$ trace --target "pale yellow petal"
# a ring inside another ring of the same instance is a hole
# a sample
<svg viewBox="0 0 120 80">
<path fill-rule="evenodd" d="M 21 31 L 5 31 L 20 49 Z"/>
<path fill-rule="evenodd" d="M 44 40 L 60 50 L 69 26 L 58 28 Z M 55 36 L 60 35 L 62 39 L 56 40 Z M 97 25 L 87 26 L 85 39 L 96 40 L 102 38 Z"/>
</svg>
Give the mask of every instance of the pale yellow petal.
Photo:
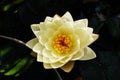
<svg viewBox="0 0 120 80">
<path fill-rule="evenodd" d="M 38 34 L 40 30 L 39 25 L 40 24 L 33 24 L 32 23 L 31 28 L 33 32 L 36 36 L 37 38 L 38 36 Z"/>
<path fill-rule="evenodd" d="M 84 56 L 84 50 L 82 49 L 80 49 L 76 54 L 72 56 L 72 60 L 78 60 Z"/>
<path fill-rule="evenodd" d="M 68 12 L 66 12 L 61 18 L 64 20 L 71 22 L 73 22 L 73 19 L 70 13 Z"/>
<path fill-rule="evenodd" d="M 38 40 L 39 39 L 35 38 L 33 39 L 32 39 L 26 43 L 26 47 L 27 46 L 32 49 L 38 42 Z"/>
<path fill-rule="evenodd" d="M 96 56 L 95 52 L 91 49 L 91 48 L 88 47 L 84 48 L 84 55 L 81 59 L 80 57 L 80 60 L 87 60 L 94 59 Z"/>
<path fill-rule="evenodd" d="M 48 50 L 44 48 L 42 52 L 43 58 L 43 62 L 48 63 L 55 63 L 61 60 L 63 57 L 54 57 L 51 53 L 53 52 L 50 50 Z"/>
<path fill-rule="evenodd" d="M 39 43 L 38 43 L 33 47 L 33 51 L 37 53 L 41 53 L 44 47 L 44 46 Z"/>
<path fill-rule="evenodd" d="M 72 56 L 66 56 L 59 61 L 62 63 L 66 63 L 71 60 Z"/>
<path fill-rule="evenodd" d="M 53 23 L 58 26 L 56 27 L 59 28 L 63 23 L 64 25 L 64 21 L 57 15 L 55 15 L 53 20 L 52 23 Z"/>
<path fill-rule="evenodd" d="M 89 28 L 88 26 L 87 30 L 89 34 L 93 34 L 93 28 Z"/>
<path fill-rule="evenodd" d="M 44 27 L 48 27 L 45 29 L 51 28 L 49 29 L 57 30 L 59 26 L 57 25 L 53 22 L 47 22 L 43 24 L 46 26 Z M 46 32 L 46 31 L 45 30 L 45 32 Z"/>
<path fill-rule="evenodd" d="M 87 32 L 87 30 L 81 29 L 76 29 L 75 32 L 78 36 L 80 39 L 80 48 L 85 48 L 83 47 L 89 46 L 87 45 L 91 42 L 92 36 L 88 34 L 90 33 Z"/>
<path fill-rule="evenodd" d="M 63 58 L 61 57 L 57 58 L 52 55 L 50 50 L 44 49 L 43 49 L 42 53 L 44 57 L 44 59 L 47 58 L 47 60 L 49 60 L 49 61 L 45 63 L 54 63 L 59 61 Z"/>
<path fill-rule="evenodd" d="M 37 56 L 37 61 L 39 62 L 43 62 L 43 55 L 38 53 Z"/>
<path fill-rule="evenodd" d="M 45 34 L 41 35 L 39 37 L 39 42 L 43 45 L 48 41 L 48 37 L 45 36 Z"/>
<path fill-rule="evenodd" d="M 59 68 L 65 64 L 58 62 L 55 63 L 43 63 L 44 65 L 45 70 L 46 69 L 50 69 L 55 68 L 53 69 L 58 68 Z"/>
<path fill-rule="evenodd" d="M 74 65 L 75 62 L 73 61 L 71 61 L 65 64 L 65 65 L 61 67 L 62 70 L 68 73 L 73 69 Z"/>
<path fill-rule="evenodd" d="M 62 67 L 65 63 L 57 62 L 55 63 L 51 63 L 52 68 L 58 68 Z"/>
<path fill-rule="evenodd" d="M 46 17 L 44 22 L 46 23 L 47 22 L 52 22 L 53 18 L 48 16 Z"/>
<path fill-rule="evenodd" d="M 52 69 L 52 67 L 50 63 L 43 63 L 44 68 L 47 69 Z"/>
<path fill-rule="evenodd" d="M 74 22 L 74 26 L 78 28 L 84 28 L 82 29 L 87 28 L 88 24 L 88 20 L 86 19 L 82 19 L 78 20 Z"/>
<path fill-rule="evenodd" d="M 52 50 L 53 48 L 52 49 L 51 37 L 48 42 L 44 43 L 46 44 L 44 45 L 47 50 Z"/>
<path fill-rule="evenodd" d="M 92 34 L 88 42 L 90 42 L 86 45 L 89 45 L 96 41 L 98 39 L 99 35 L 97 34 Z"/>
<path fill-rule="evenodd" d="M 46 31 L 46 33 L 44 33 L 44 36 L 48 38 L 48 37 L 52 37 L 55 31 L 54 29 L 50 28 L 49 27 Z"/>
<path fill-rule="evenodd" d="M 57 15 L 54 15 L 53 19 L 60 20 L 62 18 L 60 16 L 56 14 Z"/>
<path fill-rule="evenodd" d="M 92 34 L 92 36 L 94 40 L 93 42 L 99 38 L 99 35 L 97 34 Z"/>
<path fill-rule="evenodd" d="M 61 25 L 63 25 L 65 21 L 64 22 L 61 18 L 60 20 L 53 20 L 53 22 L 56 26 L 57 24 L 57 28 L 61 27 Z"/>
<path fill-rule="evenodd" d="M 51 63 L 49 58 L 44 56 L 43 57 L 43 63 Z"/>
</svg>

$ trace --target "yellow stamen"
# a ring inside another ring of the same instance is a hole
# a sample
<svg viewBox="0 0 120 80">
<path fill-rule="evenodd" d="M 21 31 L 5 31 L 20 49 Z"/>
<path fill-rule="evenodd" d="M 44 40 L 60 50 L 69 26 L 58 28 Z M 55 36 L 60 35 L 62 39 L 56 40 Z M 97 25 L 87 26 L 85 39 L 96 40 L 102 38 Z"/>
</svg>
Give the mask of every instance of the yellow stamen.
<svg viewBox="0 0 120 80">
<path fill-rule="evenodd" d="M 68 50 L 70 50 L 71 45 L 72 47 L 72 42 L 69 36 L 68 36 L 64 34 L 61 34 L 57 35 L 57 36 L 53 42 L 54 48 L 58 53 L 63 53 L 61 54 L 68 52 Z"/>
</svg>

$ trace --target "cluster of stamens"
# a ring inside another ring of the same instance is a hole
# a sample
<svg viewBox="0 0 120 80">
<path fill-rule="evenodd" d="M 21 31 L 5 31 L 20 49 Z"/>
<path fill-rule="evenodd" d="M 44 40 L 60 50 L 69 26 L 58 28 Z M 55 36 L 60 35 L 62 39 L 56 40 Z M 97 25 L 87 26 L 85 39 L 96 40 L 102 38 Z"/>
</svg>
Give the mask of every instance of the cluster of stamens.
<svg viewBox="0 0 120 80">
<path fill-rule="evenodd" d="M 54 41 L 54 48 L 57 52 L 62 53 L 66 53 L 66 51 L 68 51 L 72 45 L 72 43 L 69 37 L 70 36 L 68 36 L 64 34 L 61 34 L 57 35 L 57 36 Z"/>
</svg>

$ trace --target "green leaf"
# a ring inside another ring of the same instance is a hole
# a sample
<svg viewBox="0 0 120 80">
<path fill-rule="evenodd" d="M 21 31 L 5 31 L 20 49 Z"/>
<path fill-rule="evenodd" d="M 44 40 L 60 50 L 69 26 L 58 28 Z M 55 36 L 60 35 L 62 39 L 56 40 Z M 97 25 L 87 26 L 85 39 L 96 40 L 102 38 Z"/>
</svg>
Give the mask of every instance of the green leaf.
<svg viewBox="0 0 120 80">
<path fill-rule="evenodd" d="M 23 69 L 24 68 L 26 68 L 24 67 L 29 65 L 29 62 L 30 64 L 33 59 L 30 58 L 30 60 L 28 56 L 25 57 L 18 62 L 15 66 L 4 74 L 4 75 L 11 76 L 9 75 L 14 75 L 18 76 L 19 72 L 17 75 L 16 73 Z"/>
<path fill-rule="evenodd" d="M 1 61 L 0 68 L 0 74 L 3 74 L 5 76 L 18 76 L 28 68 L 29 68 L 30 64 L 31 65 L 35 58 L 34 58 L 30 55 L 31 51 L 31 49 L 30 49 L 27 47 L 26 47 L 25 43 L 17 39 L 5 36 L 0 35 L 0 63 Z"/>
</svg>

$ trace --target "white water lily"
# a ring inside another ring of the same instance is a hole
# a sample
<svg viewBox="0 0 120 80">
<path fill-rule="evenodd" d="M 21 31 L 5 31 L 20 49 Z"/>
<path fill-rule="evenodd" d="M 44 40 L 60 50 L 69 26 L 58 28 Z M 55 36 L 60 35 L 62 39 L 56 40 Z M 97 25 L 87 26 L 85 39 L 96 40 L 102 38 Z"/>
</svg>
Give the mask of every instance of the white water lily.
<svg viewBox="0 0 120 80">
<path fill-rule="evenodd" d="M 57 15 L 56 15 L 53 17 L 46 17 L 45 21 L 44 22 L 40 22 L 40 24 L 32 24 L 31 26 L 32 30 L 36 36 L 37 37 L 27 42 L 26 45 L 30 48 L 36 53 L 37 53 L 37 61 L 39 62 L 43 62 L 44 67 L 45 69 L 60 68 L 64 70 L 66 72 L 70 72 L 72 69 L 74 65 L 74 61 L 77 60 L 89 60 L 95 58 L 96 56 L 93 50 L 90 48 L 88 46 L 95 41 L 98 37 L 98 35 L 97 34 L 93 34 L 93 29 L 89 27 L 88 26 L 88 20 L 86 19 L 82 19 L 75 21 L 73 21 L 73 19 L 70 13 L 68 12 L 67 12 L 61 17 L 60 17 Z"/>
</svg>

